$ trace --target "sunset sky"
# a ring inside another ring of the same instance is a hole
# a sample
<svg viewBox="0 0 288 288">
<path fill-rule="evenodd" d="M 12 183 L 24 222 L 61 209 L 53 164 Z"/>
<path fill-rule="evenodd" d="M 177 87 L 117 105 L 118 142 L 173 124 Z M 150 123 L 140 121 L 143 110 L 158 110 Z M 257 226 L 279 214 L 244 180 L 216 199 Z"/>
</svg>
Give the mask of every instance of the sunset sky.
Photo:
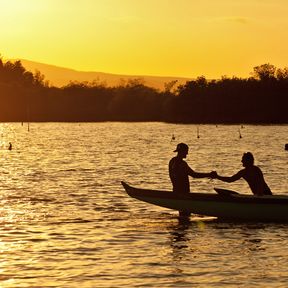
<svg viewBox="0 0 288 288">
<path fill-rule="evenodd" d="M 196 77 L 202 75 L 208 78 L 218 78 L 224 75 L 231 76 L 248 77 L 254 66 L 270 63 L 280 68 L 288 66 L 288 0 L 282 0 L 0 0 L 0 52 L 4 59 L 19 58 L 85 71 L 95 71 L 122 74 Z"/>
</svg>

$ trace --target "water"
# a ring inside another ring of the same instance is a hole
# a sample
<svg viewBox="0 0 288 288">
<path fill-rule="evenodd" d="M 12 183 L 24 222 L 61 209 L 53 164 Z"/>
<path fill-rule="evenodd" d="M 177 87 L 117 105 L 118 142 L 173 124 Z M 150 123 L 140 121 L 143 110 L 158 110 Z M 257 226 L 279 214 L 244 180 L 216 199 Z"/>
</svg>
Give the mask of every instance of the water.
<svg viewBox="0 0 288 288">
<path fill-rule="evenodd" d="M 288 279 L 288 224 L 230 223 L 194 216 L 188 221 L 180 222 L 176 212 L 137 201 L 127 196 L 120 185 L 122 179 L 135 186 L 156 189 L 171 189 L 167 171 L 167 164 L 178 142 L 189 143 L 190 149 L 187 161 L 194 170 L 201 172 L 217 170 L 219 174 L 230 175 L 241 168 L 242 152 L 251 151 L 265 175 L 265 179 L 275 194 L 288 194 L 287 175 L 288 152 L 283 149 L 288 140 L 288 126 L 260 126 L 246 125 L 242 128 L 238 125 L 198 125 L 200 139 L 197 138 L 197 126 L 154 123 L 32 123 L 28 133 L 27 124 L 15 123 L 1 123 L 0 128 L 0 188 L 0 287 L 256 287 L 286 287 Z M 191 179 L 191 191 L 213 192 L 213 187 L 229 188 L 244 193 L 251 193 L 244 180 L 229 184 L 217 180 Z M 7 150 L 10 141 L 13 146 L 12 152 Z M 171 142 L 172 133 L 177 138 Z"/>
</svg>

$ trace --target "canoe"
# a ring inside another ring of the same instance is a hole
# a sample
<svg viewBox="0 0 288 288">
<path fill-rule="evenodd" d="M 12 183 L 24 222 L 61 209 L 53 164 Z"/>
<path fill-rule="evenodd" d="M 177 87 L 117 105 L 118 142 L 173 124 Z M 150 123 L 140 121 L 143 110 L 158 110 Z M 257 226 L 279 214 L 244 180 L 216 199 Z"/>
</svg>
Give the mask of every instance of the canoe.
<svg viewBox="0 0 288 288">
<path fill-rule="evenodd" d="M 240 194 L 236 192 L 224 189 L 215 189 L 217 193 L 201 193 L 177 194 L 170 191 L 164 191 L 136 188 L 131 186 L 124 182 L 121 182 L 128 195 L 136 199 L 165 208 L 192 213 L 199 215 L 218 217 L 218 218 L 245 221 L 257 221 L 288 222 L 288 196 L 284 195 L 270 195 L 260 196 Z"/>
</svg>

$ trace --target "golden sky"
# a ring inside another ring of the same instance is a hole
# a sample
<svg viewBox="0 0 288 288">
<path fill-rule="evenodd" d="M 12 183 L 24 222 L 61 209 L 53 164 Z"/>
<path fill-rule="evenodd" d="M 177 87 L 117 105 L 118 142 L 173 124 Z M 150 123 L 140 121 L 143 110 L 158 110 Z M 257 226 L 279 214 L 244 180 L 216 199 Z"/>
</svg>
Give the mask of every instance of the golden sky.
<svg viewBox="0 0 288 288">
<path fill-rule="evenodd" d="M 288 66 L 288 0 L 0 0 L 0 52 L 3 58 L 21 58 L 83 71 L 95 71 L 122 74 L 196 77 L 202 75 L 208 78 L 218 78 L 224 75 L 231 76 L 248 77 L 254 66 L 270 63 L 280 68 Z"/>
</svg>

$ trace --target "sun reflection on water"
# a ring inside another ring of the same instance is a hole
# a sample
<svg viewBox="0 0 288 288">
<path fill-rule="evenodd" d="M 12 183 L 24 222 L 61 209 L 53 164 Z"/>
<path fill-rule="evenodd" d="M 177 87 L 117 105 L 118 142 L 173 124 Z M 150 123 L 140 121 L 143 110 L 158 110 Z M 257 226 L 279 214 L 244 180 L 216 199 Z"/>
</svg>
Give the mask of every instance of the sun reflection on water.
<svg viewBox="0 0 288 288">
<path fill-rule="evenodd" d="M 278 191 L 287 192 L 286 168 L 288 155 L 279 144 L 288 131 L 286 126 L 264 127 L 246 126 L 240 141 L 237 133 L 238 126 L 201 125 L 201 138 L 195 137 L 196 126 L 159 123 L 32 123 L 30 132 L 20 123 L 0 123 L 0 257 L 0 287 L 67 287 L 71 286 L 92 287 L 130 287 L 134 286 L 159 287 L 192 287 L 198 283 L 200 287 L 227 285 L 227 275 L 249 288 L 249 277 L 263 273 L 263 269 L 269 267 L 268 280 L 277 278 L 279 282 L 286 280 L 284 271 L 287 266 L 287 226 L 266 226 L 224 223 L 198 216 L 190 218 L 188 222 L 180 222 L 176 212 L 143 203 L 128 197 L 120 185 L 120 180 L 125 180 L 136 186 L 166 190 L 171 188 L 167 168 L 167 164 L 175 148 L 175 143 L 171 143 L 172 130 L 177 140 L 189 143 L 191 150 L 186 161 L 196 170 L 205 171 L 216 168 L 226 175 L 234 172 L 242 166 L 240 162 L 243 151 L 255 150 L 256 159 L 267 176 L 267 182 Z M 212 193 L 215 183 L 200 179 L 191 181 L 191 191 L 208 191 Z M 245 182 L 238 182 L 232 189 L 249 193 Z M 265 287 L 266 280 L 259 277 L 254 282 Z M 11 152 L 7 149 L 9 142 L 14 146 Z M 267 145 L 267 135 L 271 136 Z"/>
</svg>

